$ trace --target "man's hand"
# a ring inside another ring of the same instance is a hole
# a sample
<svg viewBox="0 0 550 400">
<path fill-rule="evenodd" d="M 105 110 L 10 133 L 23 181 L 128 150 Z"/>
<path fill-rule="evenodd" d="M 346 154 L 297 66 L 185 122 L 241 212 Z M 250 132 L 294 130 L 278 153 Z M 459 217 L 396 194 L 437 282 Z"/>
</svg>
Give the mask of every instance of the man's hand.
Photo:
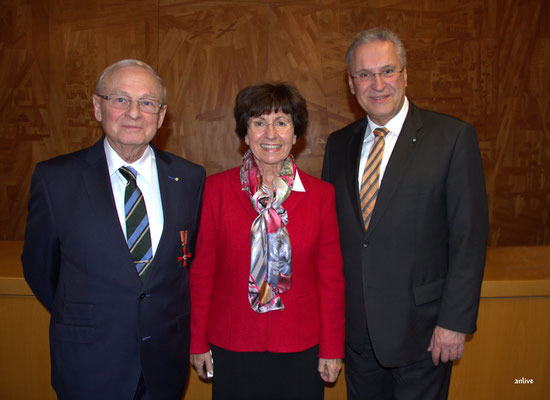
<svg viewBox="0 0 550 400">
<path fill-rule="evenodd" d="M 190 362 L 197 372 L 200 378 L 205 379 L 209 379 L 213 377 L 213 361 L 212 356 L 210 352 L 199 354 L 190 354 Z"/>
<path fill-rule="evenodd" d="M 436 326 L 433 333 L 428 349 L 426 349 L 432 353 L 432 359 L 435 366 L 438 366 L 440 360 L 444 363 L 451 361 L 458 360 L 463 356 L 466 334 L 445 329 L 439 326 Z"/>
<path fill-rule="evenodd" d="M 321 377 L 325 382 L 330 383 L 335 382 L 341 369 L 342 363 L 342 359 L 329 359 L 319 358 L 318 371 Z"/>
</svg>

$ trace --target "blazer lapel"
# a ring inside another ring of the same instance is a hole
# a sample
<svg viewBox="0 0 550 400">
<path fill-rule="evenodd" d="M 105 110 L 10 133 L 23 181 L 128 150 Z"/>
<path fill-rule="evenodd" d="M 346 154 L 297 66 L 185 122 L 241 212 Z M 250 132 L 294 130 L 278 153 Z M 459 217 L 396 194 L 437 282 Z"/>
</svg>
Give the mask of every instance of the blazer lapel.
<svg viewBox="0 0 550 400">
<path fill-rule="evenodd" d="M 240 171 L 237 167 L 235 170 L 235 174 L 231 175 L 231 179 L 230 184 L 234 191 L 236 196 L 239 200 L 243 208 L 250 214 L 253 219 L 255 219 L 257 215 L 251 204 L 249 197 L 244 193 L 241 185 L 239 171 Z"/>
<path fill-rule="evenodd" d="M 346 177 L 351 199 L 357 199 L 353 204 L 353 208 L 357 218 L 361 225 L 364 226 L 361 209 L 358 179 L 359 173 L 361 155 L 365 133 L 368 122 L 367 117 L 364 117 L 360 124 L 355 127 L 345 153 L 349 155 L 349 160 L 347 166 Z"/>
<path fill-rule="evenodd" d="M 416 149 L 418 137 L 418 131 L 422 129 L 422 123 L 419 117 L 416 107 L 410 102 L 410 107 L 406 118 L 390 158 L 382 179 L 371 221 L 369 225 L 369 232 L 373 231 L 383 215 L 401 180 Z"/>
<path fill-rule="evenodd" d="M 102 227 L 104 233 L 103 240 L 111 244 L 113 260 L 109 261 L 114 265 L 119 264 L 124 265 L 132 280 L 141 286 L 141 282 L 134 266 L 119 220 L 113 195 L 106 158 L 103 145 L 103 138 L 89 149 L 85 156 L 85 165 L 82 172 L 84 184 L 88 193 L 91 205 L 99 222 L 98 225 Z"/>
<path fill-rule="evenodd" d="M 300 173 L 300 178 L 306 192 L 292 191 L 289 197 L 283 202 L 283 206 L 289 215 L 302 201 L 307 195 L 307 178 L 301 170 L 297 169 L 297 173 Z"/>
<path fill-rule="evenodd" d="M 163 251 L 162 247 L 167 241 L 166 235 L 170 232 L 175 232 L 176 230 L 170 228 L 174 219 L 171 218 L 166 217 L 168 216 L 178 215 L 176 207 L 185 207 L 183 199 L 177 199 L 176 193 L 175 189 L 179 189 L 179 185 L 180 179 L 185 178 L 177 176 L 175 172 L 170 169 L 170 159 L 155 148 L 154 149 L 157 168 L 157 172 L 162 205 L 163 209 L 163 229 L 156 252 L 155 257 Z"/>
<path fill-rule="evenodd" d="M 152 264 L 150 266 L 151 272 L 146 279 L 145 283 L 150 283 L 153 276 L 158 277 L 156 265 L 162 261 L 161 256 L 172 254 L 171 247 L 174 239 L 167 235 L 176 235 L 181 227 L 177 225 L 177 221 L 174 216 L 181 214 L 181 210 L 190 209 L 183 185 L 184 176 L 180 176 L 181 172 L 175 171 L 171 166 L 171 159 L 163 152 L 152 146 L 155 153 L 160 193 L 163 211 L 163 229 Z"/>
</svg>

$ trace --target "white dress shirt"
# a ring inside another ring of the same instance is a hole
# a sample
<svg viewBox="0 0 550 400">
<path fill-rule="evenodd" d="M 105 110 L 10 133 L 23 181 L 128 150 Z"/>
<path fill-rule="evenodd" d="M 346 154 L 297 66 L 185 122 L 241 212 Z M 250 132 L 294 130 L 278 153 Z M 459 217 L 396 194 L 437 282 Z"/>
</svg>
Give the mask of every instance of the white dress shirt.
<svg viewBox="0 0 550 400">
<path fill-rule="evenodd" d="M 152 246 L 152 255 L 154 256 L 162 234 L 163 226 L 163 211 L 158 176 L 155 154 L 151 147 L 148 146 L 141 158 L 133 163 L 129 164 L 122 159 L 110 145 L 107 139 L 104 139 L 104 147 L 108 166 L 112 189 L 119 219 L 125 238 L 126 236 L 126 228 L 124 204 L 125 190 L 127 181 L 118 170 L 123 166 L 130 166 L 136 170 L 138 174 L 136 182 L 143 195 L 147 211 L 149 221 Z"/>
<path fill-rule="evenodd" d="M 379 183 L 381 183 L 385 170 L 392 152 L 394 148 L 400 132 L 404 123 L 409 107 L 408 99 L 405 97 L 403 105 L 401 109 L 384 127 L 390 131 L 385 137 L 385 144 L 380 169 L 380 179 Z M 377 125 L 368 116 L 368 123 L 364 137 L 359 168 L 358 179 L 358 187 L 361 187 L 362 178 L 370 149 L 374 142 L 375 136 L 373 132 L 375 128 L 382 127 Z"/>
<path fill-rule="evenodd" d="M 298 170 L 299 169 L 296 169 L 296 173 L 294 179 L 293 188 L 292 186 L 292 191 L 303 192 L 305 192 L 305 189 L 299 175 Z"/>
</svg>

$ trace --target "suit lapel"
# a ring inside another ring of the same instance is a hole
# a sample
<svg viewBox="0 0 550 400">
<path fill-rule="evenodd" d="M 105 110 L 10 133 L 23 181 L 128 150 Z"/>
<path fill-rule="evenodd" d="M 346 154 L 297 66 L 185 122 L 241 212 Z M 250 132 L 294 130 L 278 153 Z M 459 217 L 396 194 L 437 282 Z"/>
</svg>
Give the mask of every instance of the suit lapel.
<svg viewBox="0 0 550 400">
<path fill-rule="evenodd" d="M 416 107 L 411 102 L 408 113 L 388 163 L 381 183 L 371 221 L 369 225 L 369 232 L 372 232 L 386 211 L 388 205 L 395 193 L 396 189 L 401 181 L 404 173 L 407 169 L 413 154 L 416 150 L 417 142 L 420 138 L 418 133 L 422 128 L 422 124 Z"/>
<path fill-rule="evenodd" d="M 173 250 L 171 247 L 175 240 L 168 235 L 177 235 L 182 226 L 178 226 L 179 221 L 174 217 L 181 214 L 181 210 L 187 210 L 191 208 L 188 202 L 187 194 L 184 189 L 184 181 L 185 177 L 181 175 L 181 171 L 174 170 L 171 165 L 171 159 L 163 152 L 152 146 L 155 154 L 159 186 L 163 211 L 163 230 L 151 265 L 150 266 L 151 270 L 143 284 L 151 284 L 152 279 L 159 278 L 159 267 L 156 267 L 167 260 L 161 257 L 173 254 Z M 176 262 L 176 256 L 172 261 Z M 189 232 L 190 236 L 195 233 Z"/>
<path fill-rule="evenodd" d="M 360 161 L 364 138 L 368 120 L 366 117 L 355 127 L 345 153 L 349 155 L 349 159 L 347 164 L 345 176 L 347 180 L 347 186 L 350 193 L 350 199 L 357 199 L 353 203 L 353 208 L 357 218 L 363 227 L 363 222 L 360 201 L 358 178 L 359 175 Z"/>
<path fill-rule="evenodd" d="M 113 257 L 112 264 L 115 265 L 119 264 L 124 265 L 132 280 L 141 286 L 141 282 L 135 268 L 120 224 L 112 191 L 111 183 L 104 149 L 103 138 L 88 150 L 85 156 L 85 165 L 82 172 L 83 179 L 90 201 L 92 207 L 98 220 L 98 225 L 102 227 L 104 233 L 103 240 L 111 245 Z"/>
<path fill-rule="evenodd" d="M 155 155 L 161 200 L 163 209 L 163 229 L 155 255 L 154 263 L 157 254 L 162 254 L 163 249 L 162 248 L 168 240 L 166 236 L 169 232 L 176 232 L 176 228 L 172 228 L 173 219 L 166 216 L 178 215 L 176 207 L 186 207 L 182 198 L 178 200 L 176 193 L 179 188 L 182 177 L 177 176 L 175 172 L 171 170 L 169 158 L 163 153 L 154 148 Z"/>
</svg>

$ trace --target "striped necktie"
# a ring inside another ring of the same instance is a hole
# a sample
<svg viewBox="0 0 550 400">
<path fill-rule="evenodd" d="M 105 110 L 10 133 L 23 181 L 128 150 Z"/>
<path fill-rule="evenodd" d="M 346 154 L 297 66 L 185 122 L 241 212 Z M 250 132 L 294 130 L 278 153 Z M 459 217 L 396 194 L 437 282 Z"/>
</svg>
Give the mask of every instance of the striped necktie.
<svg viewBox="0 0 550 400">
<path fill-rule="evenodd" d="M 151 262 L 152 256 L 152 249 L 149 222 L 145 202 L 141 191 L 136 183 L 137 171 L 131 167 L 127 166 L 119 169 L 122 175 L 126 178 L 127 182 L 125 190 L 125 209 L 126 229 L 127 243 L 138 273 L 142 281 L 145 281 L 146 272 Z"/>
<path fill-rule="evenodd" d="M 379 188 L 380 174 L 380 167 L 383 154 L 386 134 L 390 132 L 385 128 L 377 128 L 374 130 L 375 140 L 369 152 L 367 161 L 362 178 L 360 192 L 361 207 L 365 230 L 367 230 L 371 219 Z"/>
</svg>

